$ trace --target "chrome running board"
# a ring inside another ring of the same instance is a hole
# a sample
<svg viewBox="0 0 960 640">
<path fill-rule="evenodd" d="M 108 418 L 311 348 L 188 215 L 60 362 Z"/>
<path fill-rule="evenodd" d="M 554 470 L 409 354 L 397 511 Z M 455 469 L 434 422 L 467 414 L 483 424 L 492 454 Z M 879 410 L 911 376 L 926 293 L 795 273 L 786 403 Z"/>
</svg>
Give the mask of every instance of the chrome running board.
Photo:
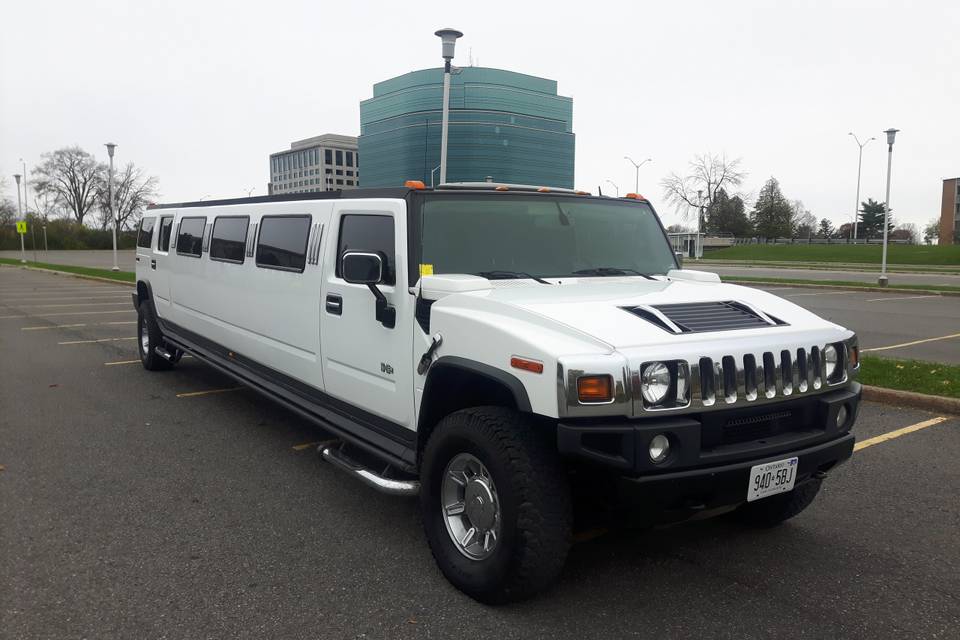
<svg viewBox="0 0 960 640">
<path fill-rule="evenodd" d="M 331 443 L 320 447 L 319 451 L 323 459 L 351 475 L 365 484 L 382 493 L 398 496 L 417 496 L 420 489 L 420 482 L 415 480 L 398 480 L 385 477 L 374 472 L 346 456 L 340 449 L 335 448 Z"/>
</svg>

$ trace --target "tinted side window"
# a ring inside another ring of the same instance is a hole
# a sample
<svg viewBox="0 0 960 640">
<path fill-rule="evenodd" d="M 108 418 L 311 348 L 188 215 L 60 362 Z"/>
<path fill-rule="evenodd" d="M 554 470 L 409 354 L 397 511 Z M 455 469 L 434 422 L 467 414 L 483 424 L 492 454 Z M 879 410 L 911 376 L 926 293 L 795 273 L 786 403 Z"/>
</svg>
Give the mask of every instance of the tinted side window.
<svg viewBox="0 0 960 640">
<path fill-rule="evenodd" d="M 183 218 L 180 223 L 177 241 L 177 251 L 178 255 L 187 255 L 195 257 L 200 257 L 202 250 L 202 245 L 205 225 L 206 221 L 206 217 L 191 217 L 187 218 Z"/>
<path fill-rule="evenodd" d="M 140 227 L 137 240 L 137 246 L 143 248 L 150 248 L 152 244 L 153 234 L 156 219 L 153 217 L 143 217 L 140 222 Z"/>
<path fill-rule="evenodd" d="M 341 258 L 346 251 L 355 251 L 379 253 L 385 258 L 384 271 L 384 284 L 395 284 L 395 244 L 394 221 L 391 216 L 373 215 L 344 215 L 341 219 L 341 224 L 337 255 L 336 276 L 341 277 Z"/>
<path fill-rule="evenodd" d="M 306 250 L 311 220 L 310 216 L 266 216 L 261 219 L 256 255 L 256 266 L 302 272 L 305 266 Z"/>
<path fill-rule="evenodd" d="M 166 217 L 161 218 L 160 229 L 160 235 L 158 241 L 158 251 L 166 252 L 169 250 L 173 221 L 173 217 Z"/>
<path fill-rule="evenodd" d="M 210 245 L 210 259 L 242 263 L 244 259 L 246 240 L 249 224 L 249 217 L 219 217 L 215 218 Z"/>
</svg>

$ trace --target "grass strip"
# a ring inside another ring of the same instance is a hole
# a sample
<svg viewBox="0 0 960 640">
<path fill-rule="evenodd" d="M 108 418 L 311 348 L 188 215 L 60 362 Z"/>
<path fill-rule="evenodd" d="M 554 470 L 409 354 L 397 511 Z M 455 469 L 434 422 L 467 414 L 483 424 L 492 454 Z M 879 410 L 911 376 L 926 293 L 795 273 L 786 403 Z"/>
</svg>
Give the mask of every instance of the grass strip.
<svg viewBox="0 0 960 640">
<path fill-rule="evenodd" d="M 863 245 L 805 245 L 745 244 L 710 250 L 706 255 L 709 259 L 725 260 L 822 262 L 857 263 L 871 263 L 880 265 L 883 246 L 879 244 Z M 960 245 L 888 245 L 888 264 L 917 265 L 960 265 Z"/>
<path fill-rule="evenodd" d="M 893 359 L 864 354 L 861 358 L 860 382 L 864 384 L 892 389 L 960 399 L 960 366 L 906 359 Z"/>
<path fill-rule="evenodd" d="M 24 266 L 18 259 L 0 258 L 0 264 L 6 264 L 73 273 L 80 275 L 92 276 L 125 282 L 135 282 L 135 273 L 122 271 L 116 272 L 111 270 L 77 266 L 46 263 L 28 261 Z"/>
<path fill-rule="evenodd" d="M 722 280 L 726 282 L 759 283 L 781 284 L 814 285 L 842 287 L 855 287 L 875 291 L 888 291 L 907 290 L 938 293 L 939 292 L 960 293 L 960 286 L 942 285 L 898 284 L 887 287 L 880 287 L 866 282 L 834 280 L 821 280 L 790 278 L 783 278 L 752 276 L 721 276 Z"/>
</svg>

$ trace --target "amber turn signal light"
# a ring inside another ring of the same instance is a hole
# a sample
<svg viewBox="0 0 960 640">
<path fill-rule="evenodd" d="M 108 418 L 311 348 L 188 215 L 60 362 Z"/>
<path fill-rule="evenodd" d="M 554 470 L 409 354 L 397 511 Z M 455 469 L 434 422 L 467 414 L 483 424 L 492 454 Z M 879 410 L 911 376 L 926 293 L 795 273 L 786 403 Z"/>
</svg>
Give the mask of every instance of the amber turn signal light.
<svg viewBox="0 0 960 640">
<path fill-rule="evenodd" d="M 543 373 L 544 366 L 542 362 L 527 359 L 518 357 L 512 357 L 510 362 L 512 367 L 523 370 L 539 374 Z"/>
<path fill-rule="evenodd" d="M 419 180 L 407 180 L 404 184 L 405 187 L 416 190 L 422 190 L 426 189 L 424 182 Z"/>
<path fill-rule="evenodd" d="M 850 364 L 851 368 L 856 368 L 859 364 L 859 348 L 855 345 L 850 351 Z"/>
<path fill-rule="evenodd" d="M 577 381 L 578 398 L 581 403 L 593 403 L 608 402 L 613 399 L 613 381 L 611 376 L 607 375 L 596 375 L 592 376 L 580 376 Z"/>
</svg>

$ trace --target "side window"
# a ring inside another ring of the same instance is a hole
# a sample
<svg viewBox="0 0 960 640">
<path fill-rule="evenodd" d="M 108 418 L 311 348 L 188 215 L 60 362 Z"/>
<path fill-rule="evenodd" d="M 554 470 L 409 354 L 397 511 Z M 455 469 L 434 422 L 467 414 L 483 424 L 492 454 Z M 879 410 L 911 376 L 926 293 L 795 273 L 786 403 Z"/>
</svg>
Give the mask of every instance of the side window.
<svg viewBox="0 0 960 640">
<path fill-rule="evenodd" d="M 217 217 L 214 222 L 210 245 L 210 258 L 214 260 L 238 263 L 243 263 L 244 259 L 246 240 L 249 224 L 249 216 L 241 217 Z"/>
<path fill-rule="evenodd" d="M 384 259 L 384 283 L 390 285 L 395 284 L 395 241 L 394 220 L 391 216 L 379 215 L 363 215 L 349 214 L 342 216 L 337 252 L 336 276 L 341 278 L 341 260 L 344 253 L 348 251 L 358 251 L 376 253 L 380 253 Z"/>
<path fill-rule="evenodd" d="M 158 251 L 165 252 L 169 251 L 170 241 L 173 222 L 173 217 L 162 217 L 160 224 L 160 235 L 158 241 Z"/>
<path fill-rule="evenodd" d="M 202 250 L 202 245 L 205 225 L 206 221 L 206 217 L 184 217 L 180 223 L 177 241 L 177 254 L 195 257 L 200 257 Z"/>
<path fill-rule="evenodd" d="M 140 222 L 140 227 L 137 239 L 137 247 L 150 249 L 152 245 L 153 234 L 156 218 L 152 217 L 143 217 Z"/>
<path fill-rule="evenodd" d="M 256 254 L 256 265 L 260 267 L 283 270 L 302 272 L 305 266 L 307 245 L 311 220 L 311 216 L 266 216 L 261 219 Z"/>
</svg>

